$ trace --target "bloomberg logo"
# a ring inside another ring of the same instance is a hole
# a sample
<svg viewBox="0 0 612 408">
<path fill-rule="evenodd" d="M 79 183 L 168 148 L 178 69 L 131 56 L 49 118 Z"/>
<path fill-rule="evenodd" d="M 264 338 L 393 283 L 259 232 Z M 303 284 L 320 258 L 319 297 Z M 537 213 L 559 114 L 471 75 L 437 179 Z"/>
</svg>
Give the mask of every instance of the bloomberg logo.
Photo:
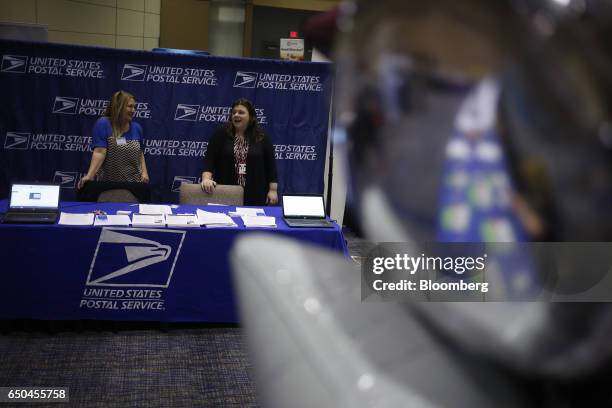
<svg viewBox="0 0 612 408">
<path fill-rule="evenodd" d="M 3 55 L 2 64 L 0 70 L 1 72 L 18 73 L 25 73 L 27 65 L 28 58 L 27 56 L 7 55 Z"/>
<path fill-rule="evenodd" d="M 146 72 L 148 67 L 147 65 L 125 64 L 122 73 L 121 80 L 134 81 L 145 81 Z"/>
</svg>

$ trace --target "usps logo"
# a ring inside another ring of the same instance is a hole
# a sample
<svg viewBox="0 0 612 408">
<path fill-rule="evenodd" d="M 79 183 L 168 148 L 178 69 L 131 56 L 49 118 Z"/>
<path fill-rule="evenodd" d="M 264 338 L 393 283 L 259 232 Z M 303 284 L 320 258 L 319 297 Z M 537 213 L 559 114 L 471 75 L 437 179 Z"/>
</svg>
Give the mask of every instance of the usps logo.
<svg viewBox="0 0 612 408">
<path fill-rule="evenodd" d="M 79 98 L 67 97 L 63 97 L 57 96 L 54 101 L 52 114 L 53 113 L 68 114 L 72 115 L 76 115 L 79 102 Z"/>
<path fill-rule="evenodd" d="M 136 81 L 144 81 L 148 65 L 125 64 L 122 73 L 121 80 Z"/>
<path fill-rule="evenodd" d="M 171 190 L 173 192 L 179 192 L 181 184 L 185 183 L 190 184 L 194 184 L 198 181 L 197 180 L 195 176 L 175 176 L 173 182 Z"/>
<path fill-rule="evenodd" d="M 167 288 L 170 284 L 173 273 L 185 235 L 187 231 L 134 228 L 105 228 L 101 232 L 86 282 L 86 286 L 139 287 L 150 287 Z"/>
<path fill-rule="evenodd" d="M 3 55 L 2 63 L 1 68 L 1 72 L 20 73 L 25 73 L 27 64 L 28 56 L 7 55 Z"/>
<path fill-rule="evenodd" d="M 236 74 L 234 83 L 233 87 L 246 88 L 255 88 L 258 76 L 258 73 L 252 72 L 238 71 Z"/>
<path fill-rule="evenodd" d="M 175 113 L 174 121 L 175 120 L 197 121 L 197 116 L 200 106 L 198 105 L 178 104 Z"/>
<path fill-rule="evenodd" d="M 59 184 L 61 188 L 72 189 L 76 188 L 76 184 L 80 178 L 80 173 L 76 172 L 56 171 L 55 172 L 53 180 L 53 183 Z"/>
<path fill-rule="evenodd" d="M 29 142 L 31 134 L 22 132 L 7 132 L 5 140 L 4 148 L 8 150 L 12 149 L 23 150 L 28 150 Z"/>
</svg>

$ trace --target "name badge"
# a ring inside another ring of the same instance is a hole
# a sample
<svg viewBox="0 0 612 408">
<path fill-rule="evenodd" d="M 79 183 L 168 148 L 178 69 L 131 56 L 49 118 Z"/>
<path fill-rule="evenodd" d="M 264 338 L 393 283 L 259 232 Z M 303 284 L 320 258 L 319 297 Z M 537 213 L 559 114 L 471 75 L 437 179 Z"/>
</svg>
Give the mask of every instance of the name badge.
<svg viewBox="0 0 612 408">
<path fill-rule="evenodd" d="M 120 137 L 116 139 L 116 144 L 119 145 L 126 145 L 127 141 L 126 143 L 126 138 L 124 137 Z"/>
<path fill-rule="evenodd" d="M 246 174 L 246 164 L 244 163 L 239 163 L 238 173 L 239 175 L 243 175 Z"/>
</svg>

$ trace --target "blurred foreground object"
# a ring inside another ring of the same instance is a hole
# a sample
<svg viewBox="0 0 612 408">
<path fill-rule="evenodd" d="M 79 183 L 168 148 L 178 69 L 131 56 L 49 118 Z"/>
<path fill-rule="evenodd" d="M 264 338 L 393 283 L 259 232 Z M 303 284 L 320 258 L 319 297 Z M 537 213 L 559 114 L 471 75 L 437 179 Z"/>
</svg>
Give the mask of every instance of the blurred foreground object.
<svg viewBox="0 0 612 408">
<path fill-rule="evenodd" d="M 232 258 L 242 322 L 248 333 L 250 350 L 256 376 L 258 392 L 264 407 L 345 407 L 349 408 L 372 407 L 388 408 L 407 407 L 525 407 L 528 400 L 524 389 L 508 380 L 509 374 L 499 371 L 486 372 L 484 362 L 472 365 L 470 356 L 447 347 L 452 345 L 429 330 L 401 303 L 360 303 L 360 274 L 358 265 L 326 251 L 279 238 L 261 234 L 241 239 L 235 248 Z"/>
<path fill-rule="evenodd" d="M 377 242 L 404 242 L 420 255 L 423 243 L 439 240 L 489 240 L 612 241 L 612 3 L 608 1 L 437 0 L 426 2 L 389 0 L 341 3 L 337 25 L 340 32 L 335 55 L 337 70 L 335 150 L 347 152 L 350 164 L 352 198 L 367 238 Z M 359 271 L 350 261 L 278 239 L 249 237 L 239 243 L 233 257 L 244 325 L 249 333 L 260 392 L 266 407 L 398 407 L 583 406 L 590 400 L 603 407 L 612 404 L 609 382 L 612 372 L 612 305 L 608 303 L 361 303 Z M 581 274 L 583 265 L 569 261 L 562 266 L 567 274 Z M 533 274 L 545 273 L 531 264 Z"/>
<path fill-rule="evenodd" d="M 443 172 L 451 137 L 460 130 L 471 140 L 451 153 L 465 161 L 473 157 L 490 153 L 481 143 L 481 122 L 493 121 L 509 164 L 509 175 L 524 203 L 546 223 L 547 239 L 569 241 L 606 241 L 612 236 L 612 217 L 607 217 L 612 197 L 612 121 L 612 36 L 606 36 L 612 19 L 597 23 L 586 10 L 579 12 L 569 9 L 562 13 L 562 6 L 554 1 L 528 2 L 532 7 L 528 9 L 518 1 L 440 1 L 426 3 L 394 1 L 364 2 L 338 25 L 344 30 L 338 49 L 337 125 L 346 132 L 355 200 L 354 205 L 361 209 L 363 226 L 371 237 L 391 238 L 372 217 L 381 213 L 367 207 L 383 201 L 389 208 L 390 225 L 402 226 L 392 233 L 403 239 L 434 240 Z M 457 112 L 475 86 L 488 78 L 500 83 L 500 95 L 487 112 L 458 119 Z M 581 5 L 600 5 L 594 11 L 612 7 L 609 1 L 590 1 Z M 552 8 L 535 8 L 534 4 L 557 6 Z"/>
</svg>

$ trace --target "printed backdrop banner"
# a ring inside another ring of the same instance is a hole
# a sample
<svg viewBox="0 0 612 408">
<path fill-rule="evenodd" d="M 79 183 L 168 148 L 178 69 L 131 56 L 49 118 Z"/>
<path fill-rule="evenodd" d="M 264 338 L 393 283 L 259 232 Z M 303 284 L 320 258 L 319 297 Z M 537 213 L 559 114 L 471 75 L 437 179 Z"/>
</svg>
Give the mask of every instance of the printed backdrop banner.
<svg viewBox="0 0 612 408">
<path fill-rule="evenodd" d="M 7 197 L 12 182 L 32 181 L 61 183 L 63 200 L 75 200 L 77 182 L 87 171 L 91 156 L 90 140 L 93 124 L 102 114 L 113 91 L 123 90 L 133 94 L 137 101 L 135 120 L 142 125 L 145 137 L 144 150 L 155 202 L 178 202 L 178 190 L 182 182 L 199 183 L 208 141 L 215 128 L 228 120 L 231 102 L 244 96 L 255 104 L 258 120 L 274 143 L 280 192 L 322 193 L 332 78 L 329 64 L 174 54 L 55 44 L 0 40 L 0 87 L 3 91 L 0 106 L 0 197 Z"/>
</svg>

